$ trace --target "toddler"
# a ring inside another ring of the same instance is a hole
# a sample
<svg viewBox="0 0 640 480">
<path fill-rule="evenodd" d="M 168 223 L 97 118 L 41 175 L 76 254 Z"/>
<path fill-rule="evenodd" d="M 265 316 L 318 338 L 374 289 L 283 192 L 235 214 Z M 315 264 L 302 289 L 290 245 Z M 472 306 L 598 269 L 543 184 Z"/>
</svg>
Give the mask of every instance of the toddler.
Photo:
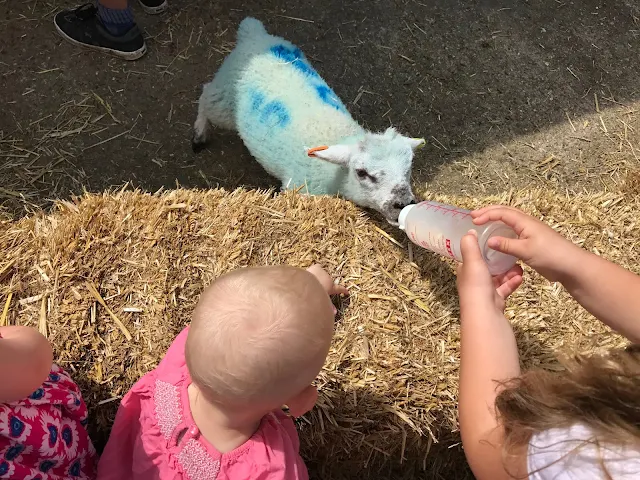
<svg viewBox="0 0 640 480">
<path fill-rule="evenodd" d="M 193 314 L 191 325 L 180 333 L 157 368 L 144 376 L 122 400 L 112 432 L 98 467 L 98 479 L 208 479 L 213 480 L 308 479 L 306 468 L 299 454 L 299 442 L 293 420 L 282 411 L 285 405 L 292 416 L 301 416 L 312 408 L 317 398 L 317 391 L 311 384 L 321 370 L 328 353 L 333 333 L 335 310 L 328 295 L 348 293 L 345 288 L 334 284 L 330 276 L 318 265 L 306 270 L 281 266 L 239 269 L 219 278 L 203 292 Z"/>
<path fill-rule="evenodd" d="M 482 258 L 475 236 L 470 232 L 461 242 L 463 261 L 458 273 L 458 287 L 460 298 L 461 344 L 459 420 L 465 454 L 477 480 L 531 479 L 536 480 L 590 480 L 601 479 L 628 480 L 640 478 L 640 351 L 635 347 L 598 356 L 576 356 L 561 374 L 539 370 L 534 370 L 521 374 L 515 336 L 503 314 L 505 298 L 519 286 L 522 280 L 522 269 L 516 266 L 507 274 L 492 278 Z M 513 208 L 495 206 L 472 212 L 474 223 L 480 225 L 490 221 L 501 221 L 514 229 L 519 239 L 496 238 L 489 240 L 489 246 L 498 251 L 516 256 L 549 280 L 561 283 L 578 302 L 598 319 L 636 343 L 640 342 L 640 277 L 576 246 L 542 223 Z"/>
<path fill-rule="evenodd" d="M 78 387 L 62 369 L 52 363 L 52 350 L 46 338 L 34 329 L 20 326 L 0 326 L 0 478 L 39 480 L 90 479 L 95 477 L 96 454 L 85 427 L 87 420 L 87 410 Z"/>
</svg>

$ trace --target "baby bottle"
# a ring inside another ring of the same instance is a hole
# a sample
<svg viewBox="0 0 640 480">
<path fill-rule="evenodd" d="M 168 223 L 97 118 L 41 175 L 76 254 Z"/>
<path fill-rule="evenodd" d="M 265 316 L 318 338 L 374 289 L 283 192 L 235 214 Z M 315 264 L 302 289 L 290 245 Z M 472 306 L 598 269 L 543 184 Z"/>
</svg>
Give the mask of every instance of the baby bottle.
<svg viewBox="0 0 640 480">
<path fill-rule="evenodd" d="M 471 230 L 476 230 L 480 250 L 491 274 L 496 275 L 507 272 L 516 262 L 516 258 L 496 251 L 488 247 L 487 243 L 490 237 L 497 236 L 517 239 L 517 235 L 512 229 L 501 222 L 488 222 L 483 225 L 474 225 L 470 211 L 432 201 L 425 201 L 420 203 L 406 206 L 401 212 L 398 220 L 399 226 L 408 236 L 413 243 L 444 256 L 454 259 L 461 262 L 462 258 L 460 244 L 462 237 Z"/>
</svg>

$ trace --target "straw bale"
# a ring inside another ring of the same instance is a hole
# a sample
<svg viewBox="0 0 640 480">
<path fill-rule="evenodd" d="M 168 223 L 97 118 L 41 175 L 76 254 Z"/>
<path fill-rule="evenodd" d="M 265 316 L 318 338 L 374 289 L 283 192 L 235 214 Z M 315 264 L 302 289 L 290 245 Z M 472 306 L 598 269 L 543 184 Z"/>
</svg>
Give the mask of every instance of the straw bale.
<svg viewBox="0 0 640 480">
<path fill-rule="evenodd" d="M 623 191 L 629 195 L 640 195 L 640 170 L 636 171 L 629 172 L 623 185 Z"/>
<path fill-rule="evenodd" d="M 73 375 L 82 388 L 91 413 L 91 432 L 99 446 L 105 442 L 119 399 L 141 375 L 155 366 L 174 337 L 188 322 L 201 289 L 220 274 L 242 266 L 286 263 L 304 268 L 318 261 L 351 290 L 351 297 L 338 302 L 339 312 L 332 349 L 317 382 L 321 392 L 317 408 L 300 422 L 303 453 L 315 478 L 465 478 L 468 474 L 459 445 L 456 413 L 459 337 L 458 311 L 453 264 L 414 246 L 410 263 L 406 240 L 401 232 L 374 220 L 348 202 L 332 198 L 238 190 L 177 190 L 153 195 L 136 191 L 89 194 L 72 202 L 59 201 L 53 213 L 40 213 L 14 221 L 0 218 L 0 312 L 5 323 L 31 325 L 46 333 L 55 347 L 56 360 Z M 577 244 L 638 272 L 640 250 L 639 195 L 628 189 L 623 192 L 574 195 L 560 195 L 539 190 L 511 192 L 489 198 L 430 197 L 467 207 L 496 202 L 513 204 L 543 219 Z M 595 351 L 624 344 L 624 340 L 610 332 L 575 304 L 559 285 L 550 284 L 531 271 L 526 271 L 525 285 L 509 300 L 507 312 L 516 332 L 524 365 L 556 369 L 555 355 L 571 351 Z"/>
</svg>

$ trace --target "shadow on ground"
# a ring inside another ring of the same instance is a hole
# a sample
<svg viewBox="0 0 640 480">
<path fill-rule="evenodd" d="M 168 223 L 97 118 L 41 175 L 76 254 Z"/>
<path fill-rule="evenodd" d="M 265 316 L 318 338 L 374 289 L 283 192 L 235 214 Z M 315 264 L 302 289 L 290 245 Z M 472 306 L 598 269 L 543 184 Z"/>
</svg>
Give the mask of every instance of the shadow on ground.
<svg viewBox="0 0 640 480">
<path fill-rule="evenodd" d="M 403 425 L 392 412 L 395 402 L 402 403 L 406 409 L 407 397 L 395 398 L 377 395 L 366 389 L 357 389 L 350 391 L 334 389 L 330 398 L 320 399 L 321 406 L 310 415 L 310 420 L 314 425 L 323 424 L 323 429 L 306 429 L 303 421 L 301 433 L 302 451 L 312 479 L 348 480 L 353 479 L 398 480 L 431 479 L 435 480 L 472 479 L 473 475 L 466 461 L 459 432 L 451 430 L 451 419 L 416 404 L 414 415 L 432 415 L 431 432 L 438 441 L 434 442 L 428 433 L 419 434 L 408 425 Z M 418 264 L 424 279 L 432 283 L 431 290 L 446 309 L 458 310 L 455 294 L 455 278 L 449 266 L 434 255 L 429 257 L 421 255 Z M 559 373 L 561 369 L 553 351 L 532 336 L 527 328 L 523 328 L 516 323 L 513 327 L 523 370 L 542 368 Z M 457 397 L 457 384 L 451 387 Z M 433 402 L 439 402 L 439 398 L 434 395 Z M 320 420 L 323 415 L 332 419 Z"/>
<path fill-rule="evenodd" d="M 640 38 L 639 7 L 631 0 L 567 2 L 448 1 L 362 0 L 282 3 L 253 0 L 201 2 L 173 0 L 169 13 L 150 18 L 135 5 L 135 14 L 148 39 L 149 53 L 142 61 L 129 63 L 67 45 L 54 32 L 51 15 L 70 1 L 44 2 L 0 2 L 0 25 L 4 33 L 0 53 L 0 85 L 3 113 L 0 123 L 1 198 L 20 210 L 24 204 L 46 205 L 51 198 L 80 192 L 84 187 L 95 192 L 128 182 L 149 190 L 175 187 L 266 187 L 277 186 L 253 160 L 234 134 L 219 134 L 210 149 L 195 157 L 188 145 L 201 83 L 208 81 L 233 44 L 237 23 L 248 14 L 262 19 L 270 31 L 299 44 L 360 122 L 372 129 L 383 129 L 391 123 L 407 134 L 424 137 L 430 142 L 415 161 L 415 183 L 450 192 L 462 189 L 463 174 L 454 168 L 439 176 L 443 166 L 516 138 L 594 111 L 594 99 L 602 109 L 632 102 L 640 97 L 640 64 L 634 61 Z M 541 150 L 530 144 L 515 152 L 489 153 L 483 168 L 500 171 L 503 165 L 515 166 L 509 180 L 531 174 L 524 167 L 545 157 Z M 588 148 L 589 158 L 566 158 L 596 168 L 608 146 L 567 137 L 558 142 L 576 142 L 575 151 Z"/>
<path fill-rule="evenodd" d="M 390 480 L 406 480 L 423 479 L 444 480 L 473 478 L 466 463 L 458 434 L 442 430 L 437 427 L 448 423 L 446 419 L 435 417 L 432 431 L 439 442 L 434 443 L 429 435 L 420 435 L 412 431 L 408 425 L 399 426 L 394 415 L 387 410 L 392 407 L 391 399 L 377 396 L 368 391 L 357 390 L 357 406 L 352 403 L 356 400 L 356 392 L 340 391 L 338 396 L 331 399 L 333 423 L 325 421 L 325 431 L 314 436 L 303 427 L 300 431 L 302 454 L 308 467 L 311 479 L 349 480 L 353 479 Z M 354 425 L 354 418 L 358 418 L 358 424 Z M 370 409 L 363 408 L 366 404 Z"/>
</svg>

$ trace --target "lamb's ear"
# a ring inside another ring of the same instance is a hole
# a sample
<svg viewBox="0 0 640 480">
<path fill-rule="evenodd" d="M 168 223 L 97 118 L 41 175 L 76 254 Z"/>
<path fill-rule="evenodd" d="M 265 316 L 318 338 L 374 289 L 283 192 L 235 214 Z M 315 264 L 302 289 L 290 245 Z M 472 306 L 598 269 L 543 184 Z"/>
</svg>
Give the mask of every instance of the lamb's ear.
<svg viewBox="0 0 640 480">
<path fill-rule="evenodd" d="M 337 144 L 339 145 L 325 146 L 321 146 L 307 149 L 307 155 L 310 157 L 316 157 L 334 164 L 346 167 L 349 165 L 351 157 L 353 151 L 351 146 Z"/>
<path fill-rule="evenodd" d="M 408 140 L 410 144 L 412 149 L 415 150 L 423 147 L 426 143 L 425 139 L 421 138 L 408 138 Z"/>
</svg>

